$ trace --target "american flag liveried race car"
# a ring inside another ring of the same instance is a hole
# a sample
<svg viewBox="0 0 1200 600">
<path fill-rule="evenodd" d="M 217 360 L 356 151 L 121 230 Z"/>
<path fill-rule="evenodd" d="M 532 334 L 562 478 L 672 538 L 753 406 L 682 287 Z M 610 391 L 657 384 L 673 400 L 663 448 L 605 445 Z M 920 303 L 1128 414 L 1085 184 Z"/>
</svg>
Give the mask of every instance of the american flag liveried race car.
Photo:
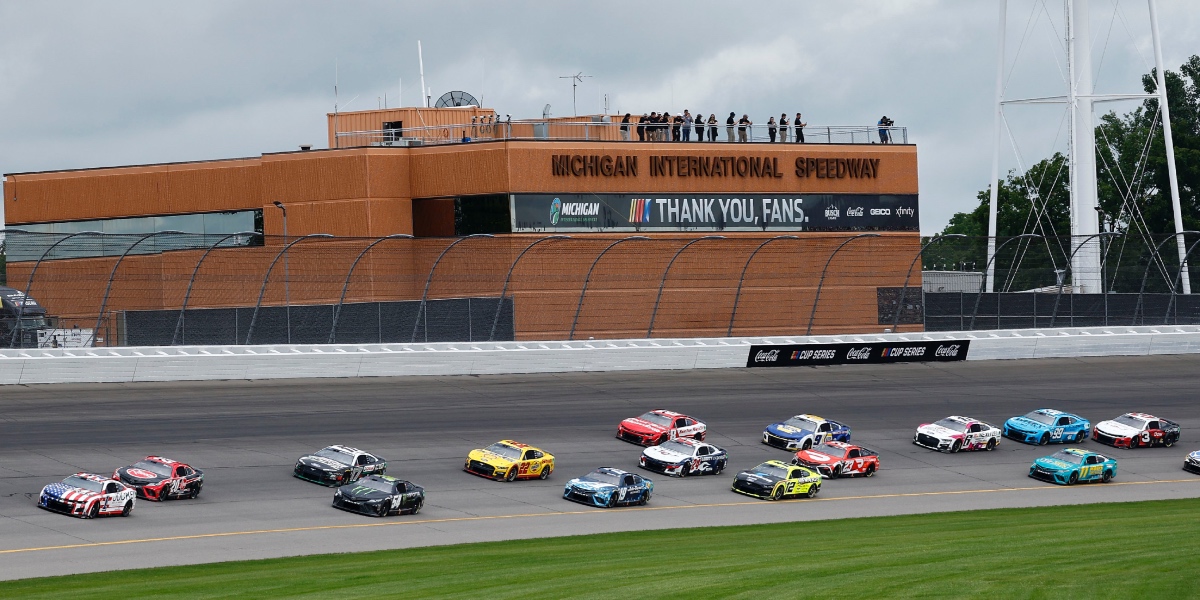
<svg viewBox="0 0 1200 600">
<path fill-rule="evenodd" d="M 1127 413 L 1112 420 L 1099 422 L 1092 430 L 1092 439 L 1101 443 L 1120 448 L 1130 448 L 1159 446 L 1172 447 L 1180 438 L 1180 426 L 1176 423 L 1144 413 Z"/>
<path fill-rule="evenodd" d="M 849 427 L 838 422 L 807 414 L 800 414 L 783 421 L 768 425 L 763 432 L 763 443 L 773 447 L 789 450 L 801 450 L 833 440 L 845 442 L 850 442 L 851 432 Z"/>
<path fill-rule="evenodd" d="M 880 466 L 878 454 L 874 451 L 860 446 L 834 441 L 797 452 L 791 463 L 804 466 L 817 471 L 824 478 L 835 479 L 842 476 L 861 475 L 867 477 L 873 476 Z"/>
<path fill-rule="evenodd" d="M 1003 436 L 1025 443 L 1043 445 L 1050 443 L 1083 443 L 1089 435 L 1091 429 L 1090 422 L 1080 416 L 1052 409 L 1037 409 L 1024 415 L 1010 418 L 1003 424 Z"/>
<path fill-rule="evenodd" d="M 347 511 L 381 517 L 393 514 L 417 514 L 423 506 L 425 497 L 424 488 L 415 485 L 408 481 L 385 475 L 371 475 L 362 478 L 356 482 L 339 487 L 335 493 L 332 506 Z"/>
<path fill-rule="evenodd" d="M 659 445 L 646 448 L 638 462 L 642 468 L 672 476 L 685 477 L 691 475 L 720 474 L 727 464 L 728 454 L 725 450 L 707 443 L 688 438 L 681 438 L 674 440 L 670 440 Z"/>
<path fill-rule="evenodd" d="M 652 410 L 638 417 L 626 419 L 619 424 L 616 437 L 620 439 L 645 446 L 657 445 L 671 439 L 690 437 L 703 442 L 706 432 L 706 424 L 694 418 L 675 412 L 664 410 Z"/>
<path fill-rule="evenodd" d="M 134 489 L 139 498 L 158 501 L 174 498 L 195 498 L 200 494 L 203 484 L 203 472 L 183 463 L 159 456 L 148 456 L 133 465 L 119 468 L 114 472 L 113 478 Z"/>
<path fill-rule="evenodd" d="M 581 477 L 572 479 L 565 485 L 563 499 L 606 508 L 622 505 L 646 505 L 653 494 L 653 481 L 636 474 L 610 467 L 600 467 Z"/>
<path fill-rule="evenodd" d="M 950 416 L 931 424 L 922 424 L 915 433 L 913 443 L 930 449 L 952 453 L 962 450 L 994 450 L 999 443 L 1001 430 L 989 424 L 972 418 L 957 416 Z"/>
<path fill-rule="evenodd" d="M 347 446 L 333 445 L 311 454 L 300 457 L 295 465 L 293 473 L 295 477 L 327 486 L 340 486 L 357 480 L 365 475 L 382 474 L 386 471 L 387 463 L 385 459 L 364 451 Z"/>
<path fill-rule="evenodd" d="M 464 463 L 464 470 L 470 473 L 493 479 L 511 482 L 517 479 L 547 479 L 554 469 L 554 456 L 538 448 L 510 440 L 502 440 L 485 448 L 472 450 Z"/>
<path fill-rule="evenodd" d="M 38 506 L 44 509 L 82 518 L 95 518 L 102 515 L 113 515 L 128 516 L 134 508 L 136 493 L 133 489 L 113 479 L 99 475 L 87 473 L 77 473 L 66 478 L 61 482 L 48 485 L 43 488 L 39 497 Z"/>
</svg>

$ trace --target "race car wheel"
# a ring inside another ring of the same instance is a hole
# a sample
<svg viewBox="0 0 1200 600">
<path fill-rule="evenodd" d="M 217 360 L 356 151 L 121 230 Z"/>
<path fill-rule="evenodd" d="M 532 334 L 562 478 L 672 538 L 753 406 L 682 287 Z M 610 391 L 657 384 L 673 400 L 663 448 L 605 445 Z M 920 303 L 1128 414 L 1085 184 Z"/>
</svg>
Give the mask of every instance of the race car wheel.
<svg viewBox="0 0 1200 600">
<path fill-rule="evenodd" d="M 701 433 L 697 433 L 694 437 L 695 440 L 699 441 L 703 441 L 705 437 L 705 433 L 703 432 L 699 432 Z"/>
<path fill-rule="evenodd" d="M 615 507 L 616 503 L 616 492 L 614 491 L 609 497 L 604 507 L 607 508 L 611 508 Z"/>
<path fill-rule="evenodd" d="M 820 486 L 815 484 L 809 486 L 807 493 L 807 498 L 812 498 L 816 496 L 819 491 Z"/>
<path fill-rule="evenodd" d="M 515 481 L 517 477 L 518 471 L 517 467 L 514 464 L 508 471 L 504 479 L 507 482 L 511 482 Z"/>
<path fill-rule="evenodd" d="M 650 493 L 648 492 L 643 494 L 638 503 L 641 506 L 645 506 L 649 502 L 650 498 Z"/>
<path fill-rule="evenodd" d="M 831 471 L 830 479 L 836 479 L 840 477 L 842 469 L 842 465 L 838 465 Z"/>
<path fill-rule="evenodd" d="M 813 445 L 811 438 L 810 439 L 806 439 L 802 446 L 801 450 L 806 450 L 810 449 Z"/>
<path fill-rule="evenodd" d="M 783 486 L 776 486 L 773 490 L 770 496 L 769 500 L 780 500 L 783 496 Z"/>
<path fill-rule="evenodd" d="M 997 442 L 996 438 L 991 438 L 988 442 L 986 446 L 986 451 L 990 451 L 994 450 L 997 446 L 998 442 Z"/>
<path fill-rule="evenodd" d="M 1085 431 L 1081 431 L 1076 435 L 1075 442 L 1076 444 L 1082 443 L 1087 440 L 1087 436 Z"/>
<path fill-rule="evenodd" d="M 664 443 L 669 440 L 669 434 L 665 433 L 660 436 L 655 444 L 660 445 Z"/>
<path fill-rule="evenodd" d="M 1078 482 L 1078 474 L 1074 472 L 1072 472 L 1067 482 L 1067 485 L 1073 485 Z"/>
<path fill-rule="evenodd" d="M 1108 483 L 1113 478 L 1112 471 L 1105 470 L 1102 475 L 1102 480 L 1101 478 L 1102 483 Z"/>
<path fill-rule="evenodd" d="M 680 468 L 679 474 L 680 478 L 686 478 L 690 473 L 690 465 L 685 465 Z"/>
<path fill-rule="evenodd" d="M 380 504 L 377 510 L 377 516 L 381 517 L 385 517 L 388 515 L 390 507 L 388 503 L 385 502 Z"/>
<path fill-rule="evenodd" d="M 415 514 L 414 515 L 420 512 L 420 511 L 423 507 L 423 499 L 418 501 L 418 502 L 411 511 L 410 515 L 411 514 Z"/>
<path fill-rule="evenodd" d="M 715 466 L 713 472 L 714 475 L 719 475 L 723 470 L 726 466 L 725 461 L 719 461 Z"/>
<path fill-rule="evenodd" d="M 547 480 L 552 470 L 552 468 L 548 466 L 544 466 L 539 475 L 539 480 Z"/>
<path fill-rule="evenodd" d="M 961 441 L 957 440 L 955 441 L 954 441 L 949 451 L 952 453 L 955 453 L 959 451 L 961 447 Z"/>
<path fill-rule="evenodd" d="M 195 499 L 201 494 L 202 484 L 198 483 L 190 487 L 190 492 L 188 497 L 191 499 Z"/>
<path fill-rule="evenodd" d="M 1171 436 L 1165 436 L 1163 439 L 1163 446 L 1168 448 L 1173 446 L 1175 443 L 1175 438 Z"/>
<path fill-rule="evenodd" d="M 127 501 L 122 509 L 121 516 L 125 517 L 129 516 L 133 509 L 133 501 Z"/>
<path fill-rule="evenodd" d="M 864 476 L 867 477 L 871 477 L 875 474 L 876 468 L 874 464 L 869 464 L 866 468 Z"/>
<path fill-rule="evenodd" d="M 1038 444 L 1044 446 L 1048 444 L 1049 442 L 1049 433 L 1043 433 L 1038 442 Z"/>
<path fill-rule="evenodd" d="M 96 502 L 89 507 L 85 515 L 85 518 L 93 519 L 99 516 L 99 502 Z"/>
</svg>

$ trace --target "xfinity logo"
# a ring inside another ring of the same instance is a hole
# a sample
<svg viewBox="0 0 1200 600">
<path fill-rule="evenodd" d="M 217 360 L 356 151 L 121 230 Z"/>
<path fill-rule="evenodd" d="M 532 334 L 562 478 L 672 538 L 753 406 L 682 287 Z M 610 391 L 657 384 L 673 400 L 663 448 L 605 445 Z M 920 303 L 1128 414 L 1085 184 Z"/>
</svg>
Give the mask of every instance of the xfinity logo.
<svg viewBox="0 0 1200 600">
<path fill-rule="evenodd" d="M 835 220 L 839 218 L 840 214 L 840 211 L 837 207 L 831 206 L 825 209 L 825 217 L 830 220 Z"/>
<path fill-rule="evenodd" d="M 779 350 L 775 349 L 776 350 L 764 351 L 759 351 L 756 355 L 755 362 L 776 362 L 779 355 Z"/>
<path fill-rule="evenodd" d="M 899 216 L 903 216 L 912 217 L 915 213 L 915 209 L 911 207 L 900 208 L 896 209 L 896 214 Z"/>
<path fill-rule="evenodd" d="M 869 360 L 871 353 L 871 347 L 863 347 L 861 348 L 852 348 L 847 351 L 846 358 L 848 360 Z"/>
<path fill-rule="evenodd" d="M 846 209 L 846 217 L 862 217 L 864 213 L 863 207 L 851 207 Z"/>
<path fill-rule="evenodd" d="M 957 357 L 960 349 L 960 345 L 955 344 L 948 346 L 939 346 L 935 352 L 935 357 Z"/>
<path fill-rule="evenodd" d="M 869 211 L 872 216 L 891 216 L 891 210 L 887 208 L 873 208 Z"/>
</svg>

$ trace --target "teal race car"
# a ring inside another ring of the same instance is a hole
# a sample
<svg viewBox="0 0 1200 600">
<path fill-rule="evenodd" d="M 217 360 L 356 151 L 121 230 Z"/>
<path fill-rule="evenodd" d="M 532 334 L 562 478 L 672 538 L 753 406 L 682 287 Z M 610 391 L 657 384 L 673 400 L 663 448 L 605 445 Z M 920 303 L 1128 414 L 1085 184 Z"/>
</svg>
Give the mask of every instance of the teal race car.
<svg viewBox="0 0 1200 600">
<path fill-rule="evenodd" d="M 1117 475 L 1117 460 L 1100 454 L 1078 448 L 1067 448 L 1045 457 L 1039 458 L 1030 466 L 1029 477 L 1062 485 L 1072 485 L 1078 482 L 1100 481 L 1106 483 Z"/>
</svg>

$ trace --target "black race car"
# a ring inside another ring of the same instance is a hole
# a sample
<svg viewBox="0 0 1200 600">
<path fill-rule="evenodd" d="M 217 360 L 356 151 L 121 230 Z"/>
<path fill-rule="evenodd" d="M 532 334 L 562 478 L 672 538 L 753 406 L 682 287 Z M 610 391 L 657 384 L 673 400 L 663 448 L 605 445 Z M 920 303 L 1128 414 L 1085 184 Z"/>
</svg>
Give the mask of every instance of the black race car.
<svg viewBox="0 0 1200 600">
<path fill-rule="evenodd" d="M 394 477 L 381 475 L 370 475 L 350 484 L 339 487 L 334 495 L 332 506 L 343 510 L 381 517 L 393 514 L 417 514 L 423 506 L 425 497 L 424 488 Z"/>
<path fill-rule="evenodd" d="M 183 463 L 159 456 L 148 456 L 132 465 L 119 468 L 114 472 L 113 478 L 134 489 L 139 498 L 156 501 L 184 498 L 195 498 L 200 494 L 204 481 L 204 472 Z"/>
<path fill-rule="evenodd" d="M 293 473 L 295 477 L 327 486 L 340 486 L 356 481 L 366 475 L 381 475 L 386 471 L 387 463 L 385 459 L 355 448 L 335 445 L 327 447 L 313 454 L 300 457 L 295 466 Z"/>
</svg>

